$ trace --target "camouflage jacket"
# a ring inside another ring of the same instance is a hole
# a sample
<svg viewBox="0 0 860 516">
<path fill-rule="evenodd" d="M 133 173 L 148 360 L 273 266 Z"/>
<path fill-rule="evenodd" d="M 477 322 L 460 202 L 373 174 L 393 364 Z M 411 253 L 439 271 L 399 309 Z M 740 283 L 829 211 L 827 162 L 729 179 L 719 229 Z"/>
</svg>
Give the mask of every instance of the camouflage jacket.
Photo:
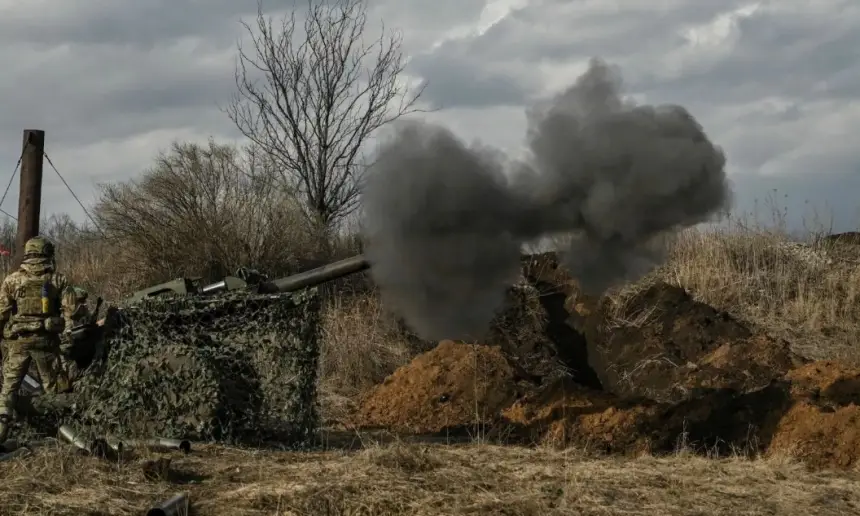
<svg viewBox="0 0 860 516">
<path fill-rule="evenodd" d="M 84 289 L 77 287 L 67 287 L 63 293 L 62 305 L 63 309 L 63 315 L 66 320 L 66 330 L 69 332 L 72 326 L 84 323 L 88 321 L 91 315 L 86 300 L 88 294 Z"/>
<path fill-rule="evenodd" d="M 18 306 L 22 287 L 28 283 L 37 280 L 47 281 L 50 286 L 49 295 L 51 306 L 50 316 L 63 319 L 65 330 L 70 330 L 74 322 L 72 318 L 77 307 L 76 297 L 65 276 L 55 271 L 55 267 L 51 261 L 44 259 L 35 259 L 31 258 L 24 261 L 19 270 L 7 275 L 0 286 L 0 326 L 3 330 L 3 338 L 13 338 L 22 332 L 42 332 L 36 328 L 44 322 L 45 316 L 30 316 L 18 313 Z"/>
</svg>

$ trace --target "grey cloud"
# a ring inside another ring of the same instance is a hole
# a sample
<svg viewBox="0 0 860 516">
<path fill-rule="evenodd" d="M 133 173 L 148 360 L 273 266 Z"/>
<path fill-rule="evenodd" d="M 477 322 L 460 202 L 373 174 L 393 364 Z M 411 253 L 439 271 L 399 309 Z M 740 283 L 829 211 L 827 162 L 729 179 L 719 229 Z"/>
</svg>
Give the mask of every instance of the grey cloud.
<svg viewBox="0 0 860 516">
<path fill-rule="evenodd" d="M 0 19 L 0 41 L 13 42 L 25 42 L 48 46 L 67 44 L 93 45 L 98 44 L 129 46 L 142 49 L 149 49 L 169 41 L 196 35 L 206 35 L 208 40 L 231 46 L 235 41 L 233 26 L 239 19 L 256 12 L 257 0 L 186 0 L 112 0 L 108 2 L 64 2 L 51 8 L 35 10 L 25 2 Z M 287 9 L 296 3 L 292 0 L 266 0 L 263 7 L 269 11 Z"/>
<path fill-rule="evenodd" d="M 452 127 L 505 144 L 521 141 L 521 105 L 544 87 L 545 75 L 573 74 L 571 65 L 597 54 L 622 66 L 629 92 L 643 94 L 647 103 L 674 102 L 689 108 L 715 142 L 726 147 L 730 171 L 829 172 L 817 185 L 829 185 L 840 203 L 848 202 L 839 185 L 852 185 L 849 172 L 856 172 L 860 154 L 851 146 L 836 143 L 860 131 L 860 121 L 853 118 L 851 101 L 860 96 L 860 60 L 855 59 L 860 8 L 845 0 L 822 0 L 818 2 L 764 2 L 758 12 L 737 22 L 733 51 L 672 69 L 681 42 L 678 31 L 686 25 L 707 23 L 719 14 L 749 3 L 738 0 L 669 0 L 649 4 L 636 0 L 620 0 L 611 4 L 597 0 L 533 0 L 489 28 L 482 36 L 450 39 L 431 50 L 429 45 L 476 23 L 486 0 L 403 2 L 371 0 L 368 23 L 374 31 L 382 19 L 387 28 L 402 29 L 406 48 L 414 57 L 408 71 L 430 81 L 424 98 L 447 109 L 438 114 Z M 0 89 L 4 102 L 0 109 L 0 184 L 9 175 L 20 150 L 21 128 L 32 127 L 47 129 L 49 150 L 82 197 L 88 197 L 93 175 L 123 179 L 143 168 L 168 134 L 233 138 L 236 130 L 219 109 L 234 91 L 233 74 L 234 44 L 242 32 L 238 19 L 252 20 L 257 0 L 62 1 L 52 0 L 37 11 L 24 2 L 6 9 L 0 21 L 0 60 L 5 64 Z M 60 189 L 46 190 L 46 205 L 76 211 L 76 204 Z M 264 8 L 270 13 L 294 6 L 293 0 L 264 0 Z M 739 173 L 748 190 L 768 190 L 753 174 Z M 65 162 L 75 149 L 94 149 L 81 163 Z M 112 145 L 90 147 L 94 142 L 113 140 L 124 150 L 111 153 Z M 821 200 L 831 194 L 826 188 L 815 193 Z M 9 207 L 15 188 L 2 207 Z M 829 99 L 844 99 L 841 107 Z M 160 129 L 158 136 L 143 136 Z M 801 193 L 807 186 L 792 186 Z"/>
<path fill-rule="evenodd" d="M 526 80 L 540 62 L 574 63 L 596 54 L 620 63 L 625 71 L 628 92 L 643 95 L 648 102 L 667 102 L 684 104 L 702 121 L 708 133 L 727 149 L 731 168 L 744 173 L 736 174 L 739 207 L 750 211 L 754 199 L 766 197 L 772 188 L 789 193 L 792 205 L 790 220 L 796 227 L 812 205 L 831 212 L 843 229 L 857 223 L 856 202 L 844 191 L 856 187 L 860 170 L 860 153 L 852 146 L 835 142 L 860 131 L 860 112 L 853 116 L 850 101 L 860 98 L 860 62 L 856 55 L 860 42 L 860 8 L 841 0 L 804 5 L 765 2 L 751 15 L 736 17 L 725 42 L 733 47 L 699 61 L 691 55 L 691 67 L 670 68 L 671 60 L 679 58 L 679 48 L 686 44 L 678 31 L 685 26 L 706 25 L 722 14 L 744 6 L 747 2 L 678 2 L 666 4 L 666 10 L 651 6 L 632 7 L 611 13 L 586 2 L 565 2 L 572 7 L 564 16 L 562 1 L 545 0 L 515 11 L 480 36 L 449 41 L 422 59 L 422 66 L 430 70 L 429 61 L 447 62 L 456 55 L 461 69 L 470 70 L 461 74 L 459 87 L 453 76 L 434 94 L 435 101 L 462 100 L 457 91 L 478 89 L 487 71 L 503 67 L 527 97 L 528 87 L 540 84 Z M 781 173 L 769 176 L 755 174 L 756 169 Z M 491 101 L 488 95 L 475 104 L 485 106 Z M 834 102 L 840 99 L 847 101 L 842 109 Z"/>
<path fill-rule="evenodd" d="M 0 19 L 0 42 L 5 38 L 16 43 L 0 48 L 0 60 L 8 64 L 0 81 L 0 96 L 17 101 L 4 103 L 1 112 L 5 128 L 0 128 L 0 139 L 13 135 L 23 126 L 50 128 L 52 133 L 61 135 L 67 144 L 84 144 L 106 137 L 121 138 L 157 127 L 204 123 L 214 134 L 233 133 L 231 122 L 217 109 L 228 103 L 234 90 L 235 40 L 244 32 L 237 22 L 239 15 L 253 16 L 257 0 L 201 2 L 188 1 L 172 4 L 159 0 L 154 3 L 116 1 L 96 10 L 83 1 L 77 10 L 57 8 L 49 11 L 47 16 L 18 20 L 14 16 Z M 269 13 L 303 2 L 288 0 L 265 0 L 264 9 Z M 378 13 L 388 3 L 372 1 L 367 23 L 372 25 Z M 26 62 L 19 57 L 27 54 L 31 57 Z M 194 35 L 198 40 L 179 40 Z M 8 136 L 5 127 L 12 128 Z"/>
<path fill-rule="evenodd" d="M 568 59 L 572 56 L 598 53 L 613 57 L 626 52 L 639 52 L 653 40 L 662 38 L 681 24 L 705 22 L 715 15 L 743 4 L 740 0 L 707 0 L 699 2 L 680 1 L 651 5 L 636 1 L 620 2 L 619 9 L 608 9 L 596 2 L 560 0 L 539 0 L 513 11 L 480 36 L 449 41 L 434 52 L 441 56 L 453 53 L 472 56 L 478 60 L 508 59 L 529 62 L 534 59 Z"/>
<path fill-rule="evenodd" d="M 410 62 L 409 73 L 415 73 L 428 80 L 422 98 L 436 106 L 444 108 L 522 105 L 526 100 L 531 89 L 523 78 L 515 74 L 478 67 L 468 60 L 451 55 L 445 59 L 437 59 L 426 56 L 417 56 Z"/>
<path fill-rule="evenodd" d="M 116 45 L 141 49 L 149 49 L 179 39 L 196 36 L 204 36 L 208 42 L 224 48 L 230 47 L 236 42 L 236 25 L 240 19 L 252 24 L 257 8 L 257 0 L 112 0 L 108 2 L 62 2 L 45 9 L 34 10 L 25 2 L 0 18 L 0 42 L 18 43 L 25 42 L 41 47 L 68 44 L 91 45 Z M 384 19 L 387 25 L 401 26 L 423 30 L 430 28 L 438 31 L 479 14 L 484 5 L 484 0 L 447 0 L 432 2 L 417 2 L 404 9 L 403 4 L 384 0 L 368 0 L 368 26 L 375 27 Z M 307 0 L 263 0 L 264 13 L 274 14 L 295 10 L 299 19 L 307 4 Z"/>
<path fill-rule="evenodd" d="M 620 57 L 639 54 L 661 41 L 680 24 L 703 23 L 719 13 L 743 4 L 738 0 L 708 0 L 695 3 L 679 1 L 658 6 L 631 1 L 623 4 L 623 9 L 608 10 L 594 2 L 561 0 L 538 0 L 511 12 L 481 34 L 448 40 L 431 51 L 414 57 L 408 70 L 430 81 L 424 97 L 437 105 L 450 107 L 524 104 L 540 87 L 532 69 L 539 63 L 583 61 L 597 54 L 615 62 Z"/>
<path fill-rule="evenodd" d="M 226 53 L 221 62 L 205 65 L 196 60 L 211 55 L 212 50 L 202 47 L 195 52 L 182 51 L 166 46 L 147 51 L 93 49 L 72 46 L 65 54 L 43 60 L 44 66 L 19 71 L 12 80 L 0 79 L 0 96 L 17 100 L 2 107 L 3 128 L 41 127 L 61 135 L 70 144 L 82 144 L 108 137 L 119 138 L 154 128 L 177 123 L 181 126 L 202 115 L 203 119 L 192 123 L 208 122 L 206 112 L 218 112 L 217 107 L 226 103 L 234 90 L 232 58 Z M 222 123 L 211 128 L 217 132 L 229 126 L 229 120 L 221 113 Z M 0 50 L 9 59 L 14 50 Z"/>
<path fill-rule="evenodd" d="M 780 95 L 806 100 L 821 98 L 857 98 L 860 93 L 860 62 L 857 51 L 860 46 L 860 33 L 855 29 L 860 23 L 860 7 L 840 13 L 832 12 L 825 17 L 820 17 L 760 11 L 737 21 L 738 38 L 733 52 L 701 73 L 683 75 L 676 78 L 644 77 L 639 81 L 630 83 L 631 87 L 650 96 L 669 97 L 678 102 L 700 102 L 705 91 L 710 102 L 738 102 L 759 96 Z"/>
<path fill-rule="evenodd" d="M 650 100 L 693 104 L 701 102 L 735 102 L 775 93 L 803 98 L 828 97 L 856 98 L 860 92 L 860 62 L 856 55 L 860 42 L 860 8 L 845 2 L 829 2 L 834 8 L 821 13 L 787 12 L 768 8 L 769 4 L 750 15 L 736 18 L 737 39 L 733 53 L 700 70 L 688 70 L 675 77 L 666 74 L 663 63 L 669 54 L 684 43 L 677 31 L 682 27 L 706 24 L 717 16 L 749 4 L 741 1 L 674 2 L 665 9 L 641 4 L 614 12 L 591 5 L 573 8 L 580 3 L 561 0 L 543 0 L 513 12 L 479 36 L 448 41 L 421 59 L 421 66 L 414 71 L 434 70 L 442 65 L 430 66 L 431 62 L 447 63 L 453 55 L 461 62 L 460 69 L 472 70 L 459 76 L 460 88 L 477 88 L 487 70 L 505 63 L 510 76 L 521 83 L 538 62 L 570 62 L 600 55 L 625 67 L 629 90 L 648 95 Z M 434 99 L 444 104 L 444 92 L 456 97 L 457 85 L 447 83 L 445 91 L 434 94 Z"/>
<path fill-rule="evenodd" d="M 4 64 L 4 73 L 0 78 L 0 94 L 4 99 L 0 114 L 0 182 L 11 173 L 20 152 L 21 129 L 38 128 L 47 130 L 47 149 L 83 200 L 92 200 L 93 178 L 123 180 L 147 167 L 158 148 L 169 143 L 170 135 L 233 139 L 238 134 L 230 121 L 217 107 L 225 105 L 235 90 L 233 78 L 236 39 L 245 34 L 237 20 L 253 21 L 257 0 L 165 1 L 60 2 L 56 0 L 35 11 L 28 3 L 8 8 L 0 20 L 0 59 Z M 44 209 L 79 213 L 80 209 L 63 187 L 50 186 L 56 179 L 46 175 Z M 446 27 L 461 14 L 437 13 L 428 8 L 422 15 L 424 27 Z M 368 24 L 371 31 L 378 29 L 380 14 L 391 7 L 389 3 L 371 0 Z M 303 0 L 264 0 L 264 10 L 273 15 L 289 7 L 303 5 Z M 460 13 L 478 12 L 483 3 L 466 2 Z M 13 188 L 3 206 L 6 211 L 17 202 L 17 188 Z M 81 156 L 77 149 L 90 149 L 99 156 Z M 63 156 L 84 158 L 77 163 Z M 91 145 L 106 140 L 108 145 Z"/>
<path fill-rule="evenodd" d="M 432 29 L 438 38 L 440 31 L 444 32 L 461 24 L 469 23 L 479 16 L 485 5 L 486 0 L 438 0 L 431 2 L 415 2 L 408 5 L 400 2 L 381 0 L 368 0 L 369 9 L 368 16 L 369 21 L 382 20 L 388 27 L 399 27 L 408 31 Z"/>
</svg>

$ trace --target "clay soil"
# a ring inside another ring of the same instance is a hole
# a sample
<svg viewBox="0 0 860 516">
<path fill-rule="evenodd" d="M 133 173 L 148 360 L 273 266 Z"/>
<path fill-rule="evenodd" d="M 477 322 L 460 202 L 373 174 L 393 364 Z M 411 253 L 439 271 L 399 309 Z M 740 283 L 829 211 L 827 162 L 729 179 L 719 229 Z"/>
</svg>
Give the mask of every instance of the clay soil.
<svg viewBox="0 0 860 516">
<path fill-rule="evenodd" d="M 363 402 L 358 417 L 364 427 L 372 426 L 394 430 L 418 433 L 433 433 L 470 423 L 480 424 L 495 420 L 500 411 L 523 395 L 523 386 L 518 382 L 512 366 L 498 348 L 486 346 L 471 346 L 444 340 L 434 349 L 417 357 L 409 364 L 399 369 L 374 390 Z"/>
<path fill-rule="evenodd" d="M 792 352 L 789 343 L 754 331 L 727 314 L 692 299 L 684 290 L 659 282 L 629 298 L 622 308 L 603 300 L 599 302 L 577 295 L 575 286 L 561 280 L 546 259 L 529 278 L 549 276 L 565 292 L 563 321 L 558 314 L 547 313 L 546 328 L 563 324 L 569 332 L 567 342 L 547 333 L 544 345 L 562 362 L 568 357 L 588 357 L 578 363 L 562 364 L 581 372 L 563 378 L 533 375 L 532 382 L 523 381 L 533 371 L 520 372 L 521 362 L 504 347 L 446 341 L 400 369 L 365 397 L 353 424 L 359 428 L 381 427 L 418 434 L 454 432 L 472 426 L 512 441 L 586 447 L 600 452 L 621 454 L 668 453 L 683 449 L 718 455 L 738 454 L 765 455 L 788 452 L 803 459 L 808 466 L 820 468 L 854 468 L 860 459 L 860 371 L 832 362 L 812 362 Z M 588 376 L 597 378 L 597 383 L 580 381 Z"/>
</svg>

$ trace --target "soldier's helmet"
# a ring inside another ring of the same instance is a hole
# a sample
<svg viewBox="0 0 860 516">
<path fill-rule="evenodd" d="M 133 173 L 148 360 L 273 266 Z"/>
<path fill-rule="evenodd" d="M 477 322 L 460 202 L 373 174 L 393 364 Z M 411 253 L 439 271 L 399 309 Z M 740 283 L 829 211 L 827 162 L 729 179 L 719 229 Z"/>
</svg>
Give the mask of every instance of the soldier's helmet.
<svg viewBox="0 0 860 516">
<path fill-rule="evenodd" d="M 82 303 L 87 301 L 89 295 L 88 291 L 83 288 L 79 287 L 73 287 L 73 288 L 77 302 Z"/>
<path fill-rule="evenodd" d="M 55 253 L 55 248 L 53 243 L 45 237 L 37 236 L 27 241 L 25 245 L 24 253 L 27 258 L 33 257 L 46 258 L 53 258 Z"/>
</svg>

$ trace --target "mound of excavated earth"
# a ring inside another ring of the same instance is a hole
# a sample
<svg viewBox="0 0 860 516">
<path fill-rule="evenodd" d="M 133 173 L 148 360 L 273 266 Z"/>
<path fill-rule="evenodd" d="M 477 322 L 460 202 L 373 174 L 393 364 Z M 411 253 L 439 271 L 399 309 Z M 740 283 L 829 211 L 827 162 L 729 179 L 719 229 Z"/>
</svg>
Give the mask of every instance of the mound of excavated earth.
<svg viewBox="0 0 860 516">
<path fill-rule="evenodd" d="M 684 446 L 714 452 L 790 453 L 817 467 L 855 467 L 860 459 L 860 369 L 847 369 L 831 362 L 816 362 L 798 368 L 763 388 L 748 392 L 726 389 L 708 390 L 695 398 L 675 404 L 625 399 L 599 392 L 590 392 L 577 386 L 559 382 L 521 399 L 503 411 L 504 418 L 522 430 L 521 435 L 535 441 L 563 445 L 574 444 L 608 452 L 633 453 L 644 451 L 669 452 Z"/>
<path fill-rule="evenodd" d="M 543 303 L 543 338 L 533 338 L 528 349 L 544 357 L 538 370 L 524 358 L 522 347 L 502 340 L 486 346 L 446 341 L 400 369 L 368 394 L 358 411 L 358 425 L 419 433 L 435 433 L 480 423 L 491 424 L 499 436 L 531 442 L 579 446 L 610 453 L 669 452 L 684 447 L 719 453 L 748 453 L 791 452 L 817 467 L 854 467 L 860 458 L 860 372 L 831 362 L 810 362 L 793 353 L 786 342 L 756 333 L 725 313 L 694 300 L 682 289 L 659 283 L 630 298 L 621 309 L 605 300 L 594 302 L 576 295 L 575 289 L 554 278 L 550 281 L 562 286 L 567 310 Z M 549 358 L 562 369 L 576 372 L 566 376 L 546 373 Z M 552 264 L 543 263 L 539 274 L 553 276 Z M 546 288 L 533 274 L 526 274 L 534 287 Z"/>
<path fill-rule="evenodd" d="M 464 345 L 444 340 L 434 349 L 417 357 L 409 364 L 400 368 L 367 396 L 360 407 L 359 419 L 363 426 L 380 427 L 417 433 L 431 433 L 472 423 L 483 423 L 496 420 L 500 411 L 522 396 L 525 392 L 513 368 L 498 347 Z"/>
<path fill-rule="evenodd" d="M 532 443 L 579 446 L 607 453 L 671 452 L 683 447 L 713 453 L 754 453 L 789 452 L 806 460 L 810 465 L 820 467 L 852 467 L 860 463 L 860 372 L 829 362 L 815 362 L 801 366 L 759 388 L 747 392 L 737 388 L 701 388 L 695 395 L 679 402 L 659 402 L 642 398 L 624 397 L 584 387 L 569 380 L 557 380 L 535 389 L 518 380 L 499 348 L 446 341 L 397 371 L 368 395 L 360 409 L 359 426 L 414 433 L 441 433 L 481 424 L 493 434 Z"/>
<path fill-rule="evenodd" d="M 774 340 L 766 335 L 755 335 L 744 325 L 726 313 L 694 300 L 684 289 L 659 282 L 627 300 L 622 308 L 612 307 L 606 299 L 596 304 L 572 295 L 567 304 L 572 307 L 570 324 L 585 337 L 589 364 L 599 378 L 604 390 L 626 397 L 639 396 L 657 401 L 678 402 L 692 397 L 701 389 L 733 388 L 743 392 L 763 387 L 789 370 L 806 362 L 803 358 L 793 353 L 787 342 Z"/>
</svg>

